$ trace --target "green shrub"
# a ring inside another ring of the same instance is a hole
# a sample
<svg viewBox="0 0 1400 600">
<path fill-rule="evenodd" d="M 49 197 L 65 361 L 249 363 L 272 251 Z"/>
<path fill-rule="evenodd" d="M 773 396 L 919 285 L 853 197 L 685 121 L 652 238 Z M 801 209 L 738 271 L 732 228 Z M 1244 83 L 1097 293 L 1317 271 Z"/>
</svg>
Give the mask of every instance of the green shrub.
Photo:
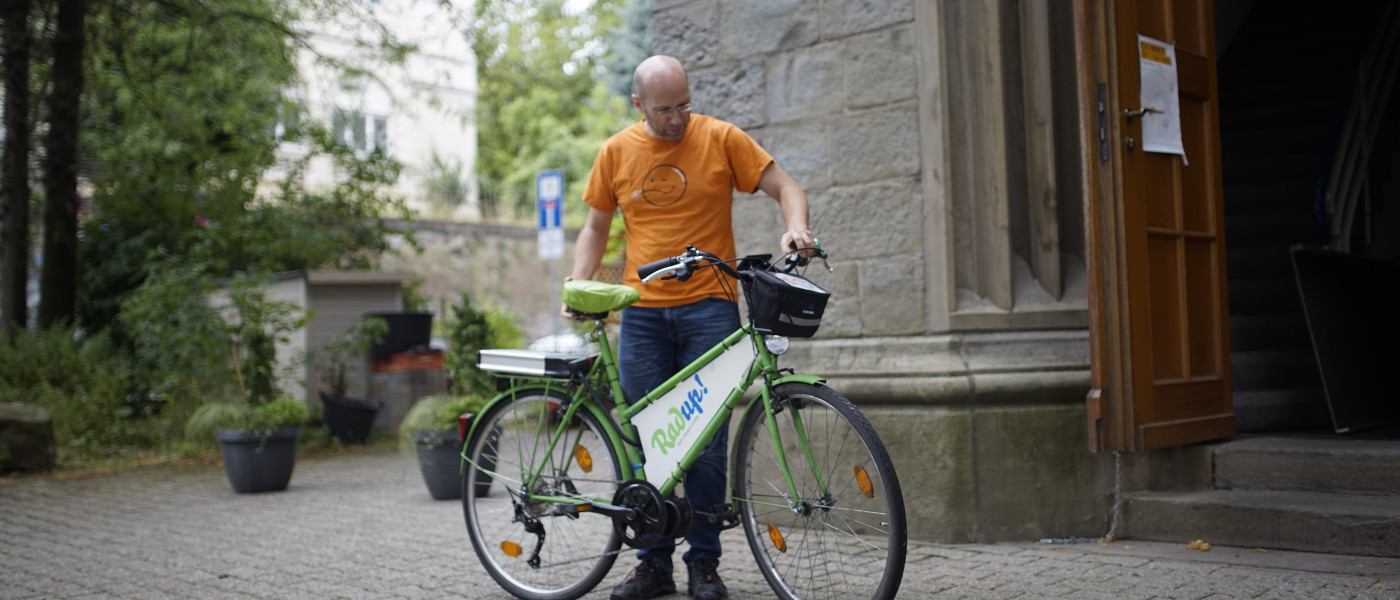
<svg viewBox="0 0 1400 600">
<path fill-rule="evenodd" d="M 446 371 L 454 393 L 463 395 L 485 394 L 495 389 L 494 377 L 476 367 L 476 355 L 479 350 L 495 347 L 495 331 L 486 313 L 476 308 L 466 293 L 462 293 L 458 303 L 451 307 L 447 320 L 448 337 L 450 346 L 444 357 Z"/>
<path fill-rule="evenodd" d="M 381 341 L 388 332 L 388 323 L 384 318 L 375 316 L 366 316 L 341 335 L 335 336 L 308 354 L 308 359 L 318 372 L 322 392 L 333 398 L 345 398 L 350 391 L 352 383 L 348 377 L 349 372 L 357 361 L 363 361 L 366 351 L 375 343 Z"/>
<path fill-rule="evenodd" d="M 10 342 L 0 341 L 0 402 L 22 402 L 41 405 L 50 410 L 53 416 L 56 441 L 62 449 L 86 453 L 109 454 L 128 447 L 152 447 L 166 436 L 169 417 L 161 401 L 141 393 L 136 383 L 138 370 L 129 358 L 112 347 L 106 334 L 89 335 L 72 327 L 54 327 L 49 329 L 20 331 Z"/>
<path fill-rule="evenodd" d="M 185 433 L 187 439 L 200 445 L 213 444 L 219 430 L 229 429 L 247 432 L 269 432 L 286 427 L 300 426 L 308 420 L 309 412 L 305 404 L 289 396 L 282 396 L 275 400 L 253 407 L 243 403 L 220 401 L 206 403 L 197 408 L 186 422 Z"/>
<path fill-rule="evenodd" d="M 406 414 L 399 428 L 400 437 L 407 439 L 415 431 L 443 431 L 457 428 L 460 415 L 465 413 L 476 414 L 483 409 L 487 401 L 485 397 L 474 395 L 453 395 L 442 394 L 423 397 L 414 404 Z"/>
</svg>

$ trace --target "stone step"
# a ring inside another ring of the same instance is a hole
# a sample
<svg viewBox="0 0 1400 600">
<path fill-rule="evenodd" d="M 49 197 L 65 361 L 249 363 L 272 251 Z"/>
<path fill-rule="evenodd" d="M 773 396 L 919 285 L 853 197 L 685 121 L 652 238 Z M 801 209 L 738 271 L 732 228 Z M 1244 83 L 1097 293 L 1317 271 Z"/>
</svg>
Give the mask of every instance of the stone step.
<svg viewBox="0 0 1400 600">
<path fill-rule="evenodd" d="M 1246 315 L 1302 313 L 1302 304 L 1296 278 L 1292 276 L 1278 276 L 1270 278 L 1244 279 L 1232 278 L 1227 282 L 1229 293 L 1229 312 L 1231 316 Z"/>
<path fill-rule="evenodd" d="M 1234 390 L 1280 390 L 1321 387 L 1321 377 L 1317 366 L 1315 353 L 1310 349 L 1251 351 L 1231 352 L 1231 371 Z"/>
<path fill-rule="evenodd" d="M 1119 532 L 1122 538 L 1182 543 L 1200 539 L 1215 545 L 1371 556 L 1400 556 L 1400 501 L 1388 496 L 1282 491 L 1211 490 L 1183 492 L 1133 492 L 1125 495 Z"/>
<path fill-rule="evenodd" d="M 1218 445 L 1214 451 L 1215 460 L 1214 479 L 1216 488 L 1243 491 L 1287 491 L 1388 496 L 1400 496 L 1400 442 L 1320 435 L 1313 437 L 1282 437 L 1270 436 L 1238 439 Z"/>
<path fill-rule="evenodd" d="M 1250 246 L 1280 246 L 1287 247 L 1294 244 L 1312 244 L 1316 238 L 1312 210 L 1277 211 L 1268 213 L 1236 214 L 1225 216 L 1227 244 L 1231 247 Z"/>
<path fill-rule="evenodd" d="M 1270 432 L 1330 429 L 1333 425 L 1325 394 L 1319 383 L 1319 387 L 1292 389 L 1234 390 L 1233 403 L 1239 433 Z"/>
<path fill-rule="evenodd" d="M 1306 319 L 1301 313 L 1280 313 L 1257 315 L 1238 315 L 1229 317 L 1231 351 L 1307 349 L 1313 347 Z"/>
<path fill-rule="evenodd" d="M 1290 279 L 1295 277 L 1290 247 L 1279 245 L 1275 246 L 1232 247 L 1227 250 L 1227 271 L 1230 278 L 1235 280 L 1272 278 L 1277 279 Z"/>
<path fill-rule="evenodd" d="M 1270 213 L 1279 210 L 1313 210 L 1314 194 L 1310 174 L 1293 174 L 1296 176 L 1287 178 L 1273 178 L 1265 181 L 1253 182 L 1224 182 L 1225 211 L 1227 215 Z"/>
<path fill-rule="evenodd" d="M 1249 153 L 1232 160 L 1227 155 L 1222 165 L 1222 176 L 1224 180 L 1235 182 L 1263 181 L 1273 179 L 1281 173 L 1299 173 L 1312 171 L 1316 167 L 1317 159 L 1316 152 L 1309 148 L 1300 151 L 1288 152 L 1286 148 L 1274 148 L 1278 154 L 1266 155 L 1262 153 Z"/>
</svg>

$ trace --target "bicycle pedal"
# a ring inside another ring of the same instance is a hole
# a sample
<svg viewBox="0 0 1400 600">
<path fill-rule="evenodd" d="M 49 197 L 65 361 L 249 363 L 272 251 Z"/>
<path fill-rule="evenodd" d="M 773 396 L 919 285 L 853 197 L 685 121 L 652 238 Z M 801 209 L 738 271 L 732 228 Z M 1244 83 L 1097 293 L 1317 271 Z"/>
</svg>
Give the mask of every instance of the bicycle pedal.
<svg viewBox="0 0 1400 600">
<path fill-rule="evenodd" d="M 711 510 L 714 512 L 695 512 L 695 520 L 698 522 L 702 521 L 708 523 L 718 525 L 721 530 L 731 529 L 740 525 L 739 516 L 734 512 L 731 504 L 725 504 L 715 505 Z"/>
</svg>

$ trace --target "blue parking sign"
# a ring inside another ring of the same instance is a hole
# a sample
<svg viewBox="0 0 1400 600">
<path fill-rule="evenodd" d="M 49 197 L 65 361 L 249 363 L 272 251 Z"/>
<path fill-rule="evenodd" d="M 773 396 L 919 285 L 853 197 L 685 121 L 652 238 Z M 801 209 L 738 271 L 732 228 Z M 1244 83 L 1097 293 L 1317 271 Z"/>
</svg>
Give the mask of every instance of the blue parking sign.
<svg viewBox="0 0 1400 600">
<path fill-rule="evenodd" d="M 564 192 L 564 176 L 562 170 L 548 170 L 537 173 L 536 188 L 538 215 L 538 229 L 542 230 L 562 228 L 562 208 Z"/>
</svg>

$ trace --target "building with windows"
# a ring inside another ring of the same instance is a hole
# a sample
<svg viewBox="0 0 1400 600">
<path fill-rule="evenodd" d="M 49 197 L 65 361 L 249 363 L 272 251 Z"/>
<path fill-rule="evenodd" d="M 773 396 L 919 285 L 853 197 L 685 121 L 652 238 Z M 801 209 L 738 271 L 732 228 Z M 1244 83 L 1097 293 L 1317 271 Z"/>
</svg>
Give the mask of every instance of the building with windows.
<svg viewBox="0 0 1400 600">
<path fill-rule="evenodd" d="M 332 19 L 316 22 L 307 45 L 298 51 L 299 82 L 284 113 L 283 120 L 310 119 L 328 126 L 336 138 L 359 153 L 383 151 L 405 167 L 393 191 L 421 216 L 452 221 L 479 217 L 472 171 L 477 149 L 473 115 L 476 90 L 476 66 L 467 36 L 469 4 L 387 0 L 354 4 Z M 316 160 L 307 171 L 306 183 L 312 187 L 328 185 L 338 177 L 329 160 Z M 386 38 L 413 48 L 402 61 L 388 60 L 381 44 Z M 284 158 L 303 158 L 308 150 L 299 140 L 286 139 L 281 148 Z"/>
</svg>

